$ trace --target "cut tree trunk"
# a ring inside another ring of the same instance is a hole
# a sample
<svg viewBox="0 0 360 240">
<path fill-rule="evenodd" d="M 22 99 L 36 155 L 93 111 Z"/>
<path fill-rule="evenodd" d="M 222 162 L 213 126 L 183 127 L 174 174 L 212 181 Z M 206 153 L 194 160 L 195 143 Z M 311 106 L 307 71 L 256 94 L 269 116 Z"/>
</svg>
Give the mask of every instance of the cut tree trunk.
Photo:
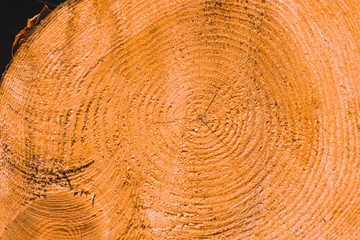
<svg viewBox="0 0 360 240">
<path fill-rule="evenodd" d="M 353 0 L 152 0 L 82 0 L 65 2 L 38 24 L 18 49 L 2 80 L 0 94 L 0 239 L 358 239 L 360 235 L 360 21 L 360 2 Z"/>
</svg>

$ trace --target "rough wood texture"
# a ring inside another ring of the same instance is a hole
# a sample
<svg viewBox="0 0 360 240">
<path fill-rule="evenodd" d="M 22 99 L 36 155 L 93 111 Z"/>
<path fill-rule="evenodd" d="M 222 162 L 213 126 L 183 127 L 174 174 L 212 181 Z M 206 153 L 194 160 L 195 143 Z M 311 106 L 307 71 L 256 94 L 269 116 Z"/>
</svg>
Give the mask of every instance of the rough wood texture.
<svg viewBox="0 0 360 240">
<path fill-rule="evenodd" d="M 82 0 L 66 2 L 47 16 L 20 47 L 4 76 L 0 92 L 0 239 L 332 239 L 360 239 L 360 234 L 360 120 L 360 54 L 360 2 L 353 0 L 221 0 L 217 1 L 205 0 Z"/>
</svg>

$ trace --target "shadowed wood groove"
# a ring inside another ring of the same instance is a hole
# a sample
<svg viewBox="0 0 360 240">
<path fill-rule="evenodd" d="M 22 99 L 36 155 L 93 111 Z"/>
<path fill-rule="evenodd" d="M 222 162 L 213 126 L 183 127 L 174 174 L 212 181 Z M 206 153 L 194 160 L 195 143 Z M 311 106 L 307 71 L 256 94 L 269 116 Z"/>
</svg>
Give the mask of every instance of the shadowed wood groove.
<svg viewBox="0 0 360 240">
<path fill-rule="evenodd" d="M 360 4 L 355 1 L 346 0 L 334 1 L 326 0 L 292 1 L 270 0 L 162 0 L 154 1 L 81 0 L 64 2 L 38 24 L 18 49 L 2 80 L 0 91 L 0 239 L 356 239 L 360 237 L 360 167 L 359 144 L 360 133 L 359 34 Z"/>
</svg>

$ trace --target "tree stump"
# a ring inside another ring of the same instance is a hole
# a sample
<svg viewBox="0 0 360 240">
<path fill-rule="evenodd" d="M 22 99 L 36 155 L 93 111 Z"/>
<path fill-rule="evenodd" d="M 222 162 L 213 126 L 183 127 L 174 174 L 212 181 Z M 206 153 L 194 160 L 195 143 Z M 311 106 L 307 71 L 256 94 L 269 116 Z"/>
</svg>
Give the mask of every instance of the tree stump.
<svg viewBox="0 0 360 240">
<path fill-rule="evenodd" d="M 138 0 L 80 0 L 66 2 L 49 14 L 31 33 L 17 51 L 3 78 L 0 91 L 0 237 L 4 239 L 360 239 L 360 119 L 360 54 L 360 4 L 353 0 L 292 0 Z"/>
</svg>

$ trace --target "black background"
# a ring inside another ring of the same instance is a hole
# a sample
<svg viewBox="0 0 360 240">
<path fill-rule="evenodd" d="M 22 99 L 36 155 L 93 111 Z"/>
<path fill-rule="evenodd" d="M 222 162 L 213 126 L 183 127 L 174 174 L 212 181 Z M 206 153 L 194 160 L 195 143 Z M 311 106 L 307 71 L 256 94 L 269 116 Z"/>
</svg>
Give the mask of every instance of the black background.
<svg viewBox="0 0 360 240">
<path fill-rule="evenodd" d="M 31 18 L 40 12 L 44 6 L 44 2 L 41 0 L 4 0 L 0 6 L 0 24 L 1 28 L 0 31 L 0 76 L 2 75 L 6 67 L 11 60 L 11 51 L 12 45 L 16 35 L 25 27 L 27 23 L 27 19 Z M 54 9 L 58 5 L 65 0 L 46 0 L 50 9 Z"/>
</svg>

